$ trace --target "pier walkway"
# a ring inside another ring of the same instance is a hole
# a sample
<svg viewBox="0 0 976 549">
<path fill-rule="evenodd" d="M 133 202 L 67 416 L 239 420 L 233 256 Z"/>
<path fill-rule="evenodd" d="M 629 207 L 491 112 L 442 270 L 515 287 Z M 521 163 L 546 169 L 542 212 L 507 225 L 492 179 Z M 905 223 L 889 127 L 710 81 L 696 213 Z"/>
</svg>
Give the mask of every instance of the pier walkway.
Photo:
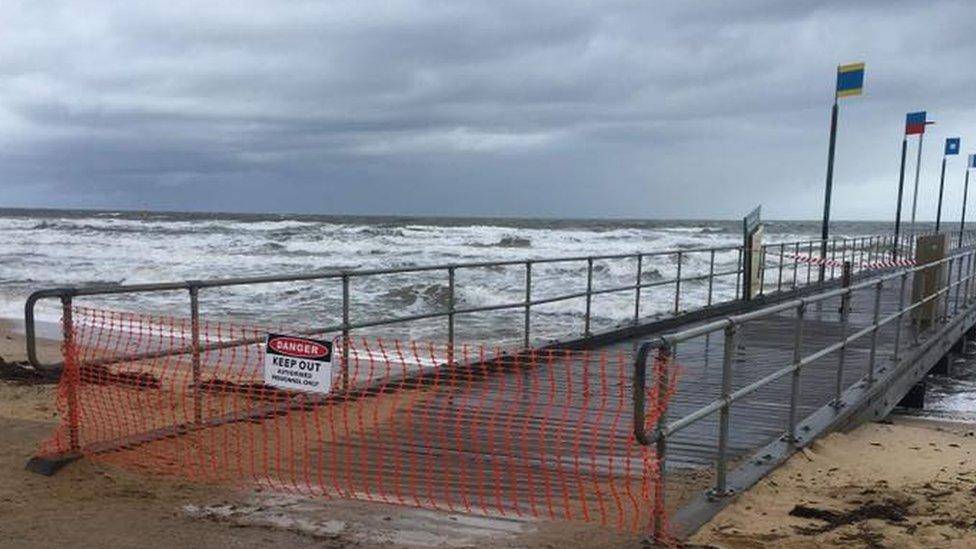
<svg viewBox="0 0 976 549">
<path fill-rule="evenodd" d="M 332 391 L 321 394 L 268 387 L 263 371 L 265 327 L 201 320 L 198 301 L 201 290 L 242 284 L 273 283 L 281 279 L 201 281 L 156 285 L 43 290 L 28 301 L 27 327 L 33 329 L 33 305 L 41 299 L 60 298 L 66 351 L 65 364 L 49 366 L 61 375 L 60 407 L 64 421 L 30 466 L 38 472 L 53 473 L 62 463 L 82 456 L 163 474 L 293 492 L 306 496 L 352 498 L 490 516 L 585 521 L 662 537 L 692 532 L 730 499 L 817 436 L 889 412 L 933 368 L 946 366 L 948 354 L 976 323 L 976 256 L 971 248 L 957 248 L 942 260 L 919 267 L 896 267 L 879 262 L 893 242 L 871 238 L 867 245 L 835 244 L 831 253 L 859 267 L 844 281 L 836 262 L 825 269 L 825 282 L 817 282 L 817 268 L 797 261 L 800 243 L 771 245 L 762 251 L 764 293 L 755 299 L 716 301 L 712 291 L 723 277 L 740 277 L 742 250 L 721 250 L 739 255 L 739 269 L 728 273 L 715 269 L 716 250 L 676 250 L 679 267 L 691 253 L 713 258 L 699 272 L 680 271 L 672 280 L 644 282 L 642 268 L 654 254 L 586 259 L 587 290 L 556 297 L 533 297 L 532 269 L 558 260 L 528 261 L 524 301 L 466 310 L 453 299 L 457 270 L 485 265 L 446 266 L 451 294 L 448 311 L 395 318 L 395 322 L 447 319 L 447 345 L 351 337 L 382 321 L 351 322 L 348 287 L 355 277 L 387 273 L 321 273 L 296 280 L 340 280 L 344 297 L 341 325 L 302 332 L 315 335 L 335 332 L 336 371 Z M 454 333 L 457 315 L 508 309 L 525 311 L 520 323 L 531 349 L 458 344 Z M 191 317 L 117 312 L 75 304 L 76 299 L 114 293 L 187 290 L 190 295 Z M 586 300 L 585 329 L 580 337 L 540 343 L 529 337 L 533 309 L 567 299 Z M 635 292 L 633 320 L 596 332 L 591 325 L 591 299 L 614 292 Z M 594 284 L 594 264 L 611 258 L 636 262 L 635 284 L 602 288 Z M 673 314 L 641 318 L 641 290 L 674 285 Z M 696 287 L 697 307 L 682 288 Z"/>
</svg>

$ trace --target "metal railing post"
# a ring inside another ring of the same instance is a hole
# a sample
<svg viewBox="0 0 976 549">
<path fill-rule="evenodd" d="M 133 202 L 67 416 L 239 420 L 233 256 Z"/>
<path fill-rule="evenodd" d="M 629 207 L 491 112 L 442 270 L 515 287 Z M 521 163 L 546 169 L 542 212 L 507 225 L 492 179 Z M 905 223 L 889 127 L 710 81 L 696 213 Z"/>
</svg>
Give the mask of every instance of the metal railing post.
<svg viewBox="0 0 976 549">
<path fill-rule="evenodd" d="M 852 262 L 848 262 L 847 257 L 847 250 L 846 239 L 842 241 L 841 252 L 841 260 L 842 264 L 849 263 L 853 266 Z"/>
<path fill-rule="evenodd" d="M 669 365 L 671 358 L 671 350 L 665 346 L 658 350 L 655 371 L 657 375 L 659 416 L 656 426 L 656 442 L 655 449 L 659 480 L 655 485 L 653 532 L 655 540 L 662 541 L 667 535 L 664 522 L 664 511 L 666 503 L 665 491 L 666 485 L 666 443 L 665 428 L 667 424 L 667 410 L 666 406 L 668 395 L 667 387 L 670 381 Z"/>
<path fill-rule="evenodd" d="M 869 358 L 867 383 L 872 384 L 875 379 L 875 372 L 877 348 L 877 343 L 879 328 L 880 311 L 881 303 L 881 298 L 883 287 L 883 280 L 879 280 L 875 286 L 875 296 L 872 325 L 871 342 L 871 346 Z"/>
<path fill-rule="evenodd" d="M 66 368 L 62 375 L 66 374 L 70 377 L 66 389 L 68 413 L 69 446 L 70 452 L 76 454 L 80 452 L 80 413 L 78 399 L 78 392 L 81 381 L 81 364 L 79 363 L 73 321 L 72 296 L 68 294 L 61 294 L 62 310 L 62 332 L 65 366 L 70 364 L 70 368 Z"/>
<path fill-rule="evenodd" d="M 448 317 L 447 334 L 448 346 L 447 351 L 449 364 L 454 364 L 455 336 L 455 310 L 456 306 L 455 285 L 455 267 L 452 266 L 448 268 Z"/>
<path fill-rule="evenodd" d="M 732 371 L 738 328 L 737 324 L 731 323 L 725 328 L 722 373 L 722 382 L 721 397 L 725 402 L 720 410 L 718 452 L 716 471 L 716 483 L 714 494 L 719 497 L 728 495 L 727 481 L 728 453 L 729 442 L 732 382 Z"/>
<path fill-rule="evenodd" d="M 760 246 L 759 254 L 760 252 L 759 273 L 759 295 L 764 295 L 765 289 L 766 254 L 767 246 Z"/>
<path fill-rule="evenodd" d="M 710 252 L 709 275 L 708 279 L 707 306 L 711 306 L 713 299 L 714 274 L 715 260 L 715 251 L 713 248 Z"/>
<path fill-rule="evenodd" d="M 674 310 L 674 314 L 677 315 L 679 310 L 681 283 L 682 263 L 683 255 L 681 251 L 677 251 L 677 267 L 675 283 Z"/>
<path fill-rule="evenodd" d="M 800 262 L 799 261 L 799 242 L 794 243 L 793 264 L 793 272 L 792 289 L 798 289 L 798 271 Z"/>
<path fill-rule="evenodd" d="M 900 343 L 904 324 L 905 302 L 905 296 L 907 285 L 908 275 L 908 271 L 904 271 L 901 276 L 899 295 L 898 316 L 896 324 L 896 330 L 894 338 L 894 350 L 893 361 L 896 365 L 900 358 Z"/>
<path fill-rule="evenodd" d="M 957 263 L 957 274 L 955 283 L 955 292 L 953 312 L 953 316 L 958 315 L 960 300 L 960 293 L 962 286 L 963 279 L 962 275 L 963 269 L 963 261 L 960 259 Z"/>
<path fill-rule="evenodd" d="M 591 315 L 592 293 L 593 259 L 588 257 L 587 262 L 587 275 L 586 298 L 585 307 L 584 330 L 584 335 L 589 336 L 591 332 Z M 528 302 L 530 298 L 530 291 L 528 287 L 528 281 L 530 278 L 530 265 L 527 263 L 527 280 L 526 301 Z"/>
<path fill-rule="evenodd" d="M 964 282 L 962 292 L 963 308 L 968 307 L 969 303 L 969 294 L 970 282 L 972 275 L 972 254 L 966 254 L 966 275 L 963 282 Z"/>
<path fill-rule="evenodd" d="M 853 276 L 853 266 L 851 262 L 846 261 L 843 263 L 842 276 L 841 281 L 842 287 L 848 287 L 852 284 Z M 840 314 L 843 315 L 850 310 L 849 303 L 851 299 L 851 292 L 841 295 L 841 301 Z"/>
<path fill-rule="evenodd" d="M 782 292 L 783 271 L 783 267 L 785 252 L 785 243 L 781 243 L 779 253 L 779 261 L 777 283 L 777 292 Z"/>
<path fill-rule="evenodd" d="M 830 279 L 832 280 L 836 278 L 835 270 L 836 264 L 837 238 L 836 237 L 831 240 L 831 253 L 830 260 L 831 258 L 830 273 Z"/>
<path fill-rule="evenodd" d="M 812 278 L 812 261 L 807 261 L 807 276 L 806 285 L 810 285 Z M 810 241 L 808 245 L 808 257 L 811 258 L 813 257 L 813 241 Z"/>
<path fill-rule="evenodd" d="M 525 298 L 524 321 L 523 346 L 527 349 L 530 347 L 531 299 L 532 294 L 531 290 L 532 282 L 532 261 L 525 261 Z M 590 315 L 588 310 L 586 321 L 588 327 L 589 325 Z M 590 295 L 588 291 L 587 298 L 589 304 Z"/>
<path fill-rule="evenodd" d="M 191 320 L 191 356 L 192 372 L 193 394 L 193 405 L 194 423 L 199 424 L 202 422 L 201 366 L 200 325 L 198 291 L 198 287 L 192 284 L 189 289 Z"/>
<path fill-rule="evenodd" d="M 843 339 L 843 343 L 839 350 L 837 369 L 835 383 L 834 407 L 838 409 L 842 406 L 842 397 L 844 385 L 844 372 L 847 350 L 847 344 L 846 340 L 848 336 L 850 304 L 852 291 L 848 289 L 848 292 L 842 296 L 840 313 L 841 319 L 841 336 Z M 844 262 L 844 278 L 846 285 L 850 285 L 851 265 L 849 262 Z"/>
<path fill-rule="evenodd" d="M 639 324 L 641 295 L 642 273 L 642 262 L 643 254 L 638 254 L 637 257 L 636 280 L 635 289 L 634 321 L 634 325 Z"/>
<path fill-rule="evenodd" d="M 342 286 L 342 326 L 341 330 L 342 338 L 342 366 L 340 370 L 343 390 L 347 390 L 350 388 L 349 369 L 350 339 L 351 328 L 350 317 L 350 278 L 348 274 L 343 274 L 341 278 Z"/>
<path fill-rule="evenodd" d="M 973 295 L 973 269 L 975 255 L 971 251 L 967 256 L 969 259 L 966 269 L 966 306 L 968 307 Z"/>
<path fill-rule="evenodd" d="M 735 293 L 736 299 L 744 298 L 744 294 L 741 291 L 742 278 L 745 270 L 744 255 L 744 248 L 740 246 L 738 249 L 738 257 L 737 262 L 738 268 L 736 274 L 736 284 Z"/>
<path fill-rule="evenodd" d="M 800 386 L 800 364 L 802 352 L 803 334 L 803 321 L 806 305 L 802 300 L 797 307 L 794 326 L 793 357 L 793 368 L 791 380 L 791 389 L 789 411 L 788 442 L 792 444 L 798 442 L 797 432 L 799 396 Z"/>
<path fill-rule="evenodd" d="M 946 322 L 949 317 L 949 307 L 951 287 L 952 277 L 952 270 L 955 262 L 955 258 L 950 258 L 946 272 L 943 280 L 939 280 L 940 286 L 944 279 L 945 287 L 939 289 L 942 295 L 941 298 L 943 302 L 942 307 L 942 313 L 941 318 L 942 322 Z M 946 264 L 942 264 L 941 267 L 945 268 Z"/>
</svg>

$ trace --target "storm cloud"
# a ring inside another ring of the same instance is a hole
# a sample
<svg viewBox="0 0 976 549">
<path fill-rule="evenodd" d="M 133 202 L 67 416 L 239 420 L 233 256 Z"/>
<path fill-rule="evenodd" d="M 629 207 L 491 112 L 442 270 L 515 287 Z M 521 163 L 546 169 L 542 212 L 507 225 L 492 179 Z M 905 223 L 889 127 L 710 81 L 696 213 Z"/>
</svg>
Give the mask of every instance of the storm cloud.
<svg viewBox="0 0 976 549">
<path fill-rule="evenodd" d="M 976 47 L 971 30 L 976 4 L 970 1 L 734 1 L 689 2 L 459 1 L 138 1 L 6 2 L 0 22 L 0 206 L 28 206 L 324 213 L 702 218 L 739 216 L 760 202 L 772 218 L 818 218 L 822 205 L 829 112 L 837 63 L 867 62 L 865 96 L 842 100 L 833 217 L 840 219 L 887 219 L 893 217 L 904 112 L 924 109 L 939 123 L 928 132 L 919 205 L 920 218 L 933 218 L 943 137 L 962 136 L 964 153 L 976 150 Z M 949 216 L 959 209 L 964 159 L 952 158 L 948 178 Z"/>
</svg>

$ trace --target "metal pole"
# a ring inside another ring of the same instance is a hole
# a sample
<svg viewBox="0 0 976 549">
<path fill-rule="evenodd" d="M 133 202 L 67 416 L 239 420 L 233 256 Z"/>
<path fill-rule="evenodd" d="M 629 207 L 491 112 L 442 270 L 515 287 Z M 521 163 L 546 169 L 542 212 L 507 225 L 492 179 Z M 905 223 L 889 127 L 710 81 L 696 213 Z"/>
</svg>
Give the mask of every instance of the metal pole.
<svg viewBox="0 0 976 549">
<path fill-rule="evenodd" d="M 715 495 L 720 497 L 727 495 L 727 476 L 728 448 L 730 428 L 730 415 L 732 384 L 732 367 L 738 326 L 733 323 L 725 328 L 723 363 L 722 370 L 722 390 L 721 397 L 725 402 L 720 410 L 718 452 Z"/>
<path fill-rule="evenodd" d="M 78 358 L 73 324 L 72 307 L 72 296 L 64 294 L 61 296 L 62 308 L 62 333 L 64 348 L 64 362 L 66 366 L 65 372 L 68 376 L 69 381 L 66 388 L 68 413 L 69 441 L 69 447 L 71 452 L 76 454 L 80 452 L 80 412 L 78 402 L 78 391 L 81 381 L 81 373 Z"/>
<path fill-rule="evenodd" d="M 835 277 L 836 256 L 837 244 L 837 238 L 835 237 L 831 242 L 831 255 L 830 278 L 832 281 Z"/>
<path fill-rule="evenodd" d="M 454 362 L 455 336 L 455 310 L 456 306 L 455 289 L 455 267 L 448 267 L 448 287 L 449 291 L 448 300 L 448 332 L 447 336 L 448 342 L 448 363 L 451 364 Z"/>
<path fill-rule="evenodd" d="M 898 317 L 896 325 L 896 330 L 894 338 L 894 351 L 893 362 L 897 364 L 900 357 L 900 342 L 904 323 L 903 321 L 905 305 L 905 295 L 907 286 L 908 274 L 908 270 L 902 273 L 900 284 L 898 312 Z"/>
<path fill-rule="evenodd" d="M 736 287 L 735 294 L 738 298 L 740 295 L 743 300 L 749 299 L 744 294 L 740 294 L 741 287 L 744 286 L 743 280 L 745 271 L 744 255 L 744 248 L 740 247 L 738 250 L 738 257 L 737 262 L 738 268 L 736 276 Z"/>
<path fill-rule="evenodd" d="M 592 286 L 593 264 L 593 258 L 587 258 L 587 278 L 584 326 L 584 336 L 590 336 L 591 316 Z M 528 303 L 530 292 L 528 285 L 530 264 L 527 264 L 527 279 L 526 300 Z"/>
<path fill-rule="evenodd" d="M 850 292 L 842 296 L 840 313 L 841 317 L 841 336 L 845 341 L 839 351 L 835 387 L 834 407 L 839 409 L 842 405 L 843 380 L 847 349 L 846 339 L 848 335 L 850 303 L 851 297 Z M 851 264 L 848 262 L 844 262 L 844 273 L 842 276 L 845 286 L 849 286 L 851 281 Z"/>
<path fill-rule="evenodd" d="M 831 118 L 829 144 L 824 204 L 824 209 L 821 234 L 821 259 L 826 261 L 826 251 L 829 228 L 830 211 L 832 187 L 837 126 L 838 114 L 838 106 L 836 94 L 835 99 L 831 112 Z M 825 274 L 825 265 L 821 263 L 819 273 L 819 281 L 823 283 Z"/>
<path fill-rule="evenodd" d="M 966 289 L 964 299 L 963 300 L 968 308 L 969 302 L 972 295 L 973 269 L 973 261 L 974 255 L 971 253 L 966 256 L 968 260 L 966 263 Z"/>
<path fill-rule="evenodd" d="M 780 243 L 779 264 L 778 269 L 777 292 L 782 291 L 783 271 L 784 255 L 785 243 Z"/>
<path fill-rule="evenodd" d="M 799 251 L 800 242 L 796 242 L 794 245 L 793 278 L 792 286 L 794 290 L 798 288 Z"/>
<path fill-rule="evenodd" d="M 674 314 L 677 315 L 679 311 L 681 280 L 682 264 L 683 254 L 680 250 L 677 254 L 677 266 L 675 286 L 674 307 Z"/>
<path fill-rule="evenodd" d="M 879 326 L 880 311 L 883 282 L 879 280 L 876 284 L 875 298 L 873 316 L 871 341 L 871 345 L 868 368 L 868 384 L 874 383 L 875 377 L 875 369 L 877 345 Z"/>
<path fill-rule="evenodd" d="M 857 239 L 858 245 L 857 243 L 858 251 L 858 264 L 863 268 L 865 253 L 866 246 L 865 245 L 865 241 L 864 237 L 860 237 L 862 238 Z"/>
<path fill-rule="evenodd" d="M 525 298 L 524 321 L 523 346 L 527 349 L 530 345 L 530 317 L 531 305 L 532 265 L 531 261 L 526 261 L 525 266 Z M 588 327 L 589 321 L 589 314 L 587 314 L 586 322 Z M 589 292 L 587 296 L 589 302 Z"/>
<path fill-rule="evenodd" d="M 852 284 L 853 268 L 853 264 L 849 261 L 845 261 L 843 265 L 841 283 L 842 287 L 848 287 Z M 846 293 L 841 296 L 841 307 L 839 312 L 843 315 L 850 310 L 849 303 L 851 299 L 851 293 Z"/>
<path fill-rule="evenodd" d="M 794 445 L 798 440 L 797 433 L 799 394 L 800 388 L 800 363 L 802 352 L 803 330 L 803 320 L 805 309 L 805 303 L 801 302 L 796 311 L 794 330 L 793 355 L 793 368 L 791 382 L 791 390 L 789 410 L 788 442 Z"/>
<path fill-rule="evenodd" d="M 642 254 L 637 254 L 637 266 L 636 279 L 635 296 L 634 319 L 634 325 L 638 324 L 640 312 L 641 289 L 642 279 Z"/>
<path fill-rule="evenodd" d="M 964 231 L 966 215 L 966 209 L 968 197 L 969 169 L 968 166 L 965 174 L 964 193 L 962 203 L 962 208 L 960 225 L 959 236 L 959 247 L 961 248 L 963 245 Z"/>
<path fill-rule="evenodd" d="M 940 232 L 942 206 L 943 200 L 945 176 L 946 164 L 947 157 L 944 155 L 942 160 L 939 192 L 936 221 L 936 235 Z"/>
<path fill-rule="evenodd" d="M 191 285 L 189 289 L 191 312 L 191 336 L 192 358 L 193 399 L 194 421 L 197 425 L 202 422 L 201 368 L 200 325 L 199 313 L 198 290 L 197 286 Z"/>
<path fill-rule="evenodd" d="M 847 261 L 846 255 L 847 251 L 847 241 L 845 238 L 842 243 L 841 256 L 841 260 L 842 264 L 847 264 L 852 262 Z M 853 258 L 852 256 L 852 260 L 853 262 Z M 852 269 L 852 264 L 851 267 Z"/>
<path fill-rule="evenodd" d="M 943 303 L 942 307 L 943 311 L 942 316 L 942 322 L 947 322 L 949 315 L 949 308 L 952 273 L 953 265 L 954 267 L 955 258 L 949 258 L 948 268 L 944 277 L 940 277 L 939 285 L 945 280 L 945 286 L 938 291 L 945 290 L 941 292 L 941 299 Z M 940 267 L 945 268 L 944 264 Z"/>
<path fill-rule="evenodd" d="M 713 248 L 710 253 L 709 277 L 708 288 L 707 305 L 711 306 L 713 298 L 714 273 L 715 261 L 715 251 Z"/>
<path fill-rule="evenodd" d="M 665 347 L 658 349 L 658 368 L 654 368 L 658 373 L 658 399 L 659 415 L 656 427 L 657 440 L 655 450 L 659 476 L 659 482 L 655 484 L 654 506 L 653 535 L 656 541 L 663 541 L 667 534 L 664 523 L 664 510 L 666 502 L 666 438 L 664 434 L 664 430 L 667 424 L 666 404 L 667 392 L 667 386 L 669 379 L 668 365 L 671 359 L 671 350 Z"/>
<path fill-rule="evenodd" d="M 350 278 L 348 274 L 343 274 L 341 279 L 342 283 L 342 357 L 343 361 L 341 369 L 341 376 L 343 389 L 349 390 L 349 361 L 351 324 L 350 323 Z"/>
<path fill-rule="evenodd" d="M 920 133 L 919 136 L 917 157 L 914 190 L 911 220 L 911 233 L 913 240 L 916 234 L 916 229 L 915 225 L 916 219 L 917 203 L 919 184 L 919 180 L 921 160 L 921 155 L 924 133 Z"/>
<path fill-rule="evenodd" d="M 961 257 L 957 262 L 957 274 L 955 284 L 955 292 L 953 312 L 953 316 L 957 315 L 959 308 L 960 292 L 962 288 L 962 283 L 963 261 Z"/>
<path fill-rule="evenodd" d="M 812 278 L 812 262 L 807 262 L 806 284 L 810 285 Z M 813 256 L 813 241 L 811 240 L 808 244 L 807 254 L 811 259 Z"/>
</svg>

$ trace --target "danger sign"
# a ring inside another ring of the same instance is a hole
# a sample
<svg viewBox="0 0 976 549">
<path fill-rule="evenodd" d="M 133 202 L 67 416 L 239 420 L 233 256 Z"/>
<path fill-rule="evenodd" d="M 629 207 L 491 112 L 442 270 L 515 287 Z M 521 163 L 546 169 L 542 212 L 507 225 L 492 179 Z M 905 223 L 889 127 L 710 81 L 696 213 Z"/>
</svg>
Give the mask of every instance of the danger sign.
<svg viewBox="0 0 976 549">
<path fill-rule="evenodd" d="M 286 335 L 269 333 L 266 340 L 264 370 L 264 382 L 268 385 L 285 389 L 321 393 L 330 393 L 332 381 L 332 353 L 333 347 L 331 342 Z"/>
</svg>

